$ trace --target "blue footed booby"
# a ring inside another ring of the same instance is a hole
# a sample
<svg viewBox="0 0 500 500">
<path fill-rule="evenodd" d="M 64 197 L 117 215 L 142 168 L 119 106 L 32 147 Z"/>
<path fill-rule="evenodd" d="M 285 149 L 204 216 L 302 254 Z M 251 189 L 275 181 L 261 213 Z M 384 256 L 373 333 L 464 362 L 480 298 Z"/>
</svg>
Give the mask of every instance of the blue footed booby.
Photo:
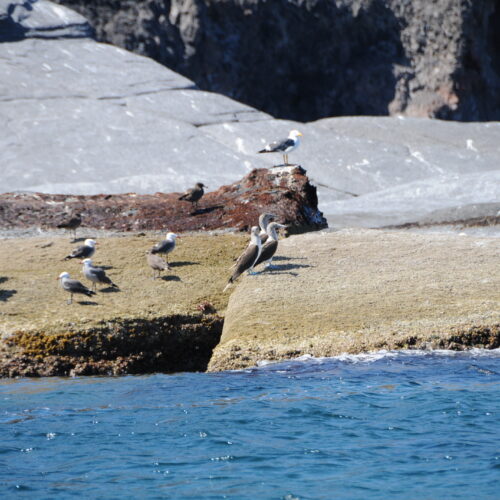
<svg viewBox="0 0 500 500">
<path fill-rule="evenodd" d="M 176 245 L 176 237 L 180 237 L 174 233 L 168 232 L 166 236 L 165 240 L 156 244 L 151 250 L 152 255 L 158 253 L 165 254 L 166 256 L 174 250 Z M 168 257 L 167 262 L 168 264 Z"/>
<path fill-rule="evenodd" d="M 253 226 L 251 229 L 251 239 L 249 244 L 247 247 L 237 260 L 233 267 L 234 267 L 233 273 L 223 291 L 226 291 L 244 271 L 252 272 L 256 261 L 259 258 L 262 246 L 259 234 L 259 227 Z"/>
<path fill-rule="evenodd" d="M 280 140 L 268 144 L 261 150 L 257 153 L 270 153 L 279 152 L 283 154 L 284 163 L 285 167 L 289 165 L 288 160 L 288 154 L 297 148 L 300 144 L 300 138 L 303 134 L 297 130 L 292 130 L 289 134 L 288 138 Z"/>
<path fill-rule="evenodd" d="M 188 201 L 192 203 L 193 208 L 198 209 L 198 202 L 204 194 L 204 188 L 208 187 L 201 182 L 196 183 L 194 188 L 189 189 L 182 195 L 177 199 L 181 200 Z"/>
<path fill-rule="evenodd" d="M 92 239 L 85 239 L 84 244 L 74 249 L 69 255 L 64 258 L 64 260 L 67 260 L 75 258 L 91 258 L 95 251 L 95 247 L 97 243 Z"/>
<path fill-rule="evenodd" d="M 263 245 L 261 253 L 254 266 L 256 266 L 266 261 L 266 267 L 271 267 L 272 259 L 277 249 L 278 245 L 278 236 L 276 230 L 278 228 L 285 228 L 286 225 L 275 223 L 277 222 L 272 222 L 268 225 L 267 230 L 268 238 L 264 245 Z"/>
<path fill-rule="evenodd" d="M 68 299 L 67 304 L 71 304 L 73 299 L 73 294 L 82 294 L 90 297 L 96 293 L 92 291 L 85 286 L 79 281 L 74 279 L 71 279 L 69 273 L 64 272 L 59 275 L 58 280 L 59 278 L 61 286 L 66 292 L 70 293 L 70 299 Z"/>
<path fill-rule="evenodd" d="M 94 291 L 96 288 L 98 283 L 108 285 L 114 288 L 118 288 L 118 286 L 114 283 L 111 280 L 106 274 L 104 269 L 97 267 L 93 266 L 91 258 L 87 258 L 82 261 L 83 265 L 83 271 L 84 276 L 92 282 L 92 290 Z"/>
<path fill-rule="evenodd" d="M 276 218 L 273 214 L 268 213 L 264 213 L 259 216 L 259 226 L 261 230 L 259 234 L 261 241 L 263 245 L 266 241 L 268 237 L 267 230 L 268 225 L 270 221 Z"/>
</svg>

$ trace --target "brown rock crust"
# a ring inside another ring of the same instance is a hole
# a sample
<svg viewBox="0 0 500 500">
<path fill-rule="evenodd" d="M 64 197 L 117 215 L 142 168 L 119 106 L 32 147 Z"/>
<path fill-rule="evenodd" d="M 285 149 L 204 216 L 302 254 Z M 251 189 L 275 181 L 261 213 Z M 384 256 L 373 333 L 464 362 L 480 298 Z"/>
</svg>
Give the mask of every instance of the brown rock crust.
<svg viewBox="0 0 500 500">
<path fill-rule="evenodd" d="M 84 196 L 36 193 L 8 193 L 0 195 L 0 229 L 31 227 L 55 228 L 70 213 L 83 213 L 82 227 L 122 231 L 167 230 L 178 232 L 223 229 L 246 230 L 257 222 L 260 213 L 272 212 L 279 221 L 291 225 L 291 232 L 323 228 L 328 225 L 318 207 L 318 201 L 315 187 L 311 185 L 305 171 L 299 167 L 255 169 L 241 180 L 205 194 L 199 202 L 199 209 L 194 211 L 190 203 L 178 199 L 180 193 L 159 193 L 144 195 L 133 193 Z"/>
</svg>

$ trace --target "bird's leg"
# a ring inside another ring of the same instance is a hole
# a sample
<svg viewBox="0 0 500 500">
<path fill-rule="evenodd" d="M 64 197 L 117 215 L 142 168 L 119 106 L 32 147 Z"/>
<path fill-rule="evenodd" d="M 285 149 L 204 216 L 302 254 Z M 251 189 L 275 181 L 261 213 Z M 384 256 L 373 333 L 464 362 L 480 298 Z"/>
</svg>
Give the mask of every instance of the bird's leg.
<svg viewBox="0 0 500 500">
<path fill-rule="evenodd" d="M 73 304 L 72 303 L 72 296 L 74 295 L 70 294 L 70 299 L 67 300 L 67 305 Z"/>
<path fill-rule="evenodd" d="M 265 266 L 266 268 L 271 269 L 275 268 L 274 264 L 273 266 L 272 263 L 272 258 L 267 261 L 266 262 Z"/>
</svg>

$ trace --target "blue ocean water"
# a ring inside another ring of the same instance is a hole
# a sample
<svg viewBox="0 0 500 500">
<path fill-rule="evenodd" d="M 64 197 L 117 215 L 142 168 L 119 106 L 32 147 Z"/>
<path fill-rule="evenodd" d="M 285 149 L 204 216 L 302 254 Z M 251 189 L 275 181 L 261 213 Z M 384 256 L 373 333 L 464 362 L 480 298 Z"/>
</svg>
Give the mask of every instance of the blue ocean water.
<svg viewBox="0 0 500 500">
<path fill-rule="evenodd" d="M 403 352 L 321 359 L 305 359 L 236 372 L 66 379 L 60 378 L 6 380 L 0 381 L 0 498 L 75 498 L 312 499 L 500 499 L 500 350 L 466 352 Z"/>
</svg>

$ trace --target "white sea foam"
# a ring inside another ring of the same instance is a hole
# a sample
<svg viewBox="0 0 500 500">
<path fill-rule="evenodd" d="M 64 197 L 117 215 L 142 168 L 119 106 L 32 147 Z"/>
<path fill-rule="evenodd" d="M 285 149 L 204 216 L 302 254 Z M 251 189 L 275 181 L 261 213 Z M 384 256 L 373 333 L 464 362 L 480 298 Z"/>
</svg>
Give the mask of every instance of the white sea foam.
<svg viewBox="0 0 500 500">
<path fill-rule="evenodd" d="M 494 358 L 500 358 L 500 348 L 494 349 L 489 349 L 474 348 L 460 351 L 442 349 L 426 350 L 417 349 L 415 350 L 408 349 L 400 350 L 382 350 L 357 354 L 353 354 L 343 353 L 339 355 L 331 357 L 315 357 L 307 354 L 288 360 L 275 361 L 263 360 L 259 361 L 254 369 L 266 368 L 286 364 L 300 364 L 320 364 L 333 361 L 335 360 L 348 363 L 372 363 L 384 359 L 394 359 L 435 356 L 457 358 L 467 356 L 473 358 L 481 358 L 485 357 Z M 238 372 L 243 370 L 234 370 Z M 242 371 L 249 371 L 247 369 Z"/>
</svg>

